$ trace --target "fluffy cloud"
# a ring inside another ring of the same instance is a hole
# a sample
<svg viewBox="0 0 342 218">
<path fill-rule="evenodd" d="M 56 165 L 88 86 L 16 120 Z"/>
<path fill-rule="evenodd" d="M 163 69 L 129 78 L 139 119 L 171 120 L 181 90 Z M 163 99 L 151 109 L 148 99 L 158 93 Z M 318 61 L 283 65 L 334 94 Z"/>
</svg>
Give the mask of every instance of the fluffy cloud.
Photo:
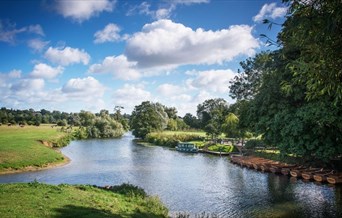
<svg viewBox="0 0 342 218">
<path fill-rule="evenodd" d="M 94 42 L 97 43 L 112 42 L 119 41 L 121 38 L 119 33 L 120 31 L 120 29 L 116 24 L 110 23 L 102 30 L 98 31 L 94 34 L 95 39 Z"/>
<path fill-rule="evenodd" d="M 66 47 L 62 49 L 58 48 L 49 47 L 44 56 L 47 59 L 53 63 L 65 66 L 75 63 L 82 63 L 86 66 L 88 64 L 90 59 L 90 55 L 82 49 L 83 50 L 81 50 L 77 48 Z"/>
<path fill-rule="evenodd" d="M 114 56 L 110 56 L 105 58 L 101 64 L 94 64 L 90 66 L 88 72 L 93 73 L 111 73 L 116 78 L 124 80 L 133 80 L 137 79 L 141 77 L 141 75 L 137 69 L 136 68 L 136 63 L 134 62 L 129 62 L 125 56 L 121 55 L 116 57 Z"/>
<path fill-rule="evenodd" d="M 213 92 L 224 93 L 228 93 L 228 91 L 229 81 L 234 78 L 235 74 L 232 70 L 228 69 L 226 70 L 214 70 L 195 72 L 191 72 L 192 75 L 197 74 L 194 78 L 189 78 L 186 82 L 189 87 Z"/>
<path fill-rule="evenodd" d="M 34 39 L 32 39 L 28 40 L 27 44 L 29 48 L 30 47 L 35 52 L 40 52 L 51 42 L 47 41 L 44 41 L 38 38 Z"/>
<path fill-rule="evenodd" d="M 135 105 L 139 105 L 142 101 L 152 100 L 152 96 L 150 92 L 145 90 L 143 86 L 141 85 L 126 84 L 121 88 L 116 90 L 113 94 L 113 100 L 115 105 L 120 105 L 125 107 L 125 112 L 131 112 L 134 108 Z"/>
<path fill-rule="evenodd" d="M 43 63 L 40 63 L 35 65 L 33 70 L 30 74 L 31 77 L 38 78 L 48 79 L 52 79 L 56 77 L 64 71 L 64 68 L 60 66 L 59 66 L 55 68 Z"/>
<path fill-rule="evenodd" d="M 163 84 L 162 84 L 157 87 L 157 92 L 162 95 L 165 96 L 181 95 L 184 91 L 185 91 L 183 87 L 167 83 Z"/>
<path fill-rule="evenodd" d="M 10 73 L 9 71 L 8 77 L 11 78 L 21 78 L 22 71 L 21 70 L 17 70 L 16 69 L 12 70 Z"/>
<path fill-rule="evenodd" d="M 82 78 L 74 78 L 69 80 L 62 88 L 62 92 L 68 96 L 68 97 L 75 98 L 82 98 L 87 99 L 91 98 L 92 99 L 103 96 L 105 89 L 105 88 L 99 81 L 94 78 L 89 76 L 90 77 Z"/>
<path fill-rule="evenodd" d="M 23 79 L 18 82 L 14 84 L 11 86 L 11 90 L 17 92 L 24 92 L 28 93 L 32 91 L 36 91 L 44 89 L 45 83 L 43 79 Z"/>
<path fill-rule="evenodd" d="M 80 23 L 91 18 L 93 16 L 95 16 L 102 12 L 106 11 L 107 12 L 111 12 L 116 4 L 116 0 L 88 0 L 84 1 L 78 0 L 73 1 L 65 0 L 57 0 L 56 8 L 58 13 L 67 18 L 71 18 L 76 21 Z"/>
<path fill-rule="evenodd" d="M 288 8 L 286 7 L 277 7 L 275 2 L 274 3 L 268 4 L 263 5 L 263 6 L 257 15 L 253 17 L 253 21 L 256 22 L 260 22 L 265 19 L 270 18 L 275 19 L 279 17 L 284 17 L 287 12 Z"/>
<path fill-rule="evenodd" d="M 229 28 L 216 31 L 206 31 L 202 29 L 193 30 L 181 24 L 172 22 L 171 20 L 161 20 L 148 24 L 144 25 L 142 31 L 135 34 L 127 40 L 127 44 L 125 53 L 129 61 L 137 61 L 139 67 L 174 67 L 186 64 L 213 64 L 231 60 L 238 55 L 254 55 L 255 49 L 259 47 L 259 42 L 252 34 L 252 27 L 245 25 L 236 25 Z"/>
</svg>

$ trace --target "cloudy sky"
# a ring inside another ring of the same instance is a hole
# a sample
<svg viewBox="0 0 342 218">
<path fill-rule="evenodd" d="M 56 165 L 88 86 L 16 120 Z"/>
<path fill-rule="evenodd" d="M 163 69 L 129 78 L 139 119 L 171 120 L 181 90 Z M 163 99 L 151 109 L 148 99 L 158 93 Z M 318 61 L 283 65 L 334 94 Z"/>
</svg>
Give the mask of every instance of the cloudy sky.
<svg viewBox="0 0 342 218">
<path fill-rule="evenodd" d="M 152 0 L 148 1 L 124 0 L 1 0 L 0 8 L 0 107 L 23 109 L 32 108 L 38 110 L 43 109 L 77 112 L 82 109 L 96 112 L 103 108 L 112 111 L 116 104 L 125 107 L 124 112 L 130 113 L 134 107 L 143 101 L 148 100 L 176 107 L 180 116 L 188 112 L 195 114 L 197 105 L 207 99 L 219 97 L 233 103 L 228 94 L 229 79 L 233 78 L 239 68 L 239 62 L 263 50 L 275 49 L 266 45 L 260 34 L 266 34 L 274 40 L 281 27 L 274 26 L 270 31 L 261 21 L 266 18 L 282 24 L 287 7 L 279 1 L 247 0 Z"/>
</svg>

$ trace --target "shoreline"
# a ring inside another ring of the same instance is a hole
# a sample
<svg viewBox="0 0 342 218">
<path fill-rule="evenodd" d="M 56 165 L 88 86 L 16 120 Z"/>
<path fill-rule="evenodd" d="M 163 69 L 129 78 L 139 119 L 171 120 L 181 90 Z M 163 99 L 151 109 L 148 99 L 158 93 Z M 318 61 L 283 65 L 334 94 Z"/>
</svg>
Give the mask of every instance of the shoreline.
<svg viewBox="0 0 342 218">
<path fill-rule="evenodd" d="M 65 155 L 61 153 L 64 159 L 62 161 L 58 162 L 54 162 L 48 163 L 43 166 L 29 166 L 19 169 L 13 169 L 9 168 L 5 169 L 2 171 L 0 171 L 0 175 L 3 175 L 21 173 L 30 172 L 47 170 L 49 169 L 61 167 L 66 165 L 70 163 L 71 161 L 71 159 Z M 53 149 L 57 152 L 61 152 L 58 150 L 57 150 Z"/>
</svg>

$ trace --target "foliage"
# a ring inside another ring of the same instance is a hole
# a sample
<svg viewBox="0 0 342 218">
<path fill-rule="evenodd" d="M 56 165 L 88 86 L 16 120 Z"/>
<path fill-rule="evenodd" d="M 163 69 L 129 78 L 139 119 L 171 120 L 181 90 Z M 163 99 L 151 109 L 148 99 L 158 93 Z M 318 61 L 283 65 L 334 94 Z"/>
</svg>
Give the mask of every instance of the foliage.
<svg viewBox="0 0 342 218">
<path fill-rule="evenodd" d="M 133 131 L 133 136 L 141 138 L 145 138 L 148 133 L 155 131 L 159 131 L 164 130 L 167 126 L 167 125 L 169 118 L 167 114 L 164 109 L 166 107 L 158 103 L 153 103 L 148 101 L 144 101 L 146 102 L 143 102 L 139 105 L 135 106 L 134 110 L 132 113 L 130 121 L 130 127 Z"/>
<path fill-rule="evenodd" d="M 110 189 L 109 190 L 113 192 L 127 196 L 134 197 L 134 196 L 147 197 L 147 193 L 141 188 L 137 186 L 131 184 L 123 183 L 123 184 L 115 186 L 110 187 Z"/>
<path fill-rule="evenodd" d="M 153 132 L 148 134 L 147 135 L 145 139 L 145 140 L 150 143 L 161 146 L 171 147 L 175 147 L 178 143 L 179 142 L 198 141 L 202 141 L 206 138 L 203 138 L 205 137 L 198 134 L 189 133 L 185 132 L 183 133 L 175 132 L 171 135 L 170 132 Z"/>
<path fill-rule="evenodd" d="M 240 137 L 241 135 L 241 134 L 238 128 L 239 122 L 239 118 L 233 113 L 228 113 L 228 114 L 225 118 L 225 120 L 223 124 L 223 130 L 227 137 L 235 138 L 236 137 Z"/>
<path fill-rule="evenodd" d="M 221 134 L 223 130 L 223 125 L 225 118 L 225 117 L 228 113 L 228 105 L 227 103 L 224 99 L 218 98 L 215 99 L 211 99 L 205 100 L 201 105 L 200 103 L 197 107 L 197 115 L 200 121 L 200 124 L 203 130 L 205 130 L 210 137 L 215 138 Z"/>
<path fill-rule="evenodd" d="M 212 145 L 208 147 L 209 152 L 210 151 L 221 152 L 228 152 L 228 153 L 232 152 L 236 152 L 239 151 L 235 148 L 236 147 L 232 145 L 228 145 L 214 144 L 216 145 Z"/>
<path fill-rule="evenodd" d="M 342 5 L 340 0 L 317 0 L 313 1 L 293 0 L 295 1 L 286 0 L 286 2 L 290 2 L 289 13 L 278 38 L 279 42 L 283 47 L 282 53 L 289 62 L 287 67 L 291 72 L 293 76 L 292 80 L 285 84 L 290 92 L 297 84 L 301 85 L 304 84 L 306 88 L 306 99 L 310 100 L 314 99 L 318 100 L 323 96 L 329 96 L 335 105 L 341 105 L 342 97 L 342 36 Z"/>
<path fill-rule="evenodd" d="M 245 145 L 245 148 L 250 149 L 255 149 L 257 147 L 265 147 L 265 143 L 261 140 L 257 139 L 251 139 L 247 141 Z"/>
<path fill-rule="evenodd" d="M 27 217 L 109 217 L 143 217 L 147 218 L 152 217 L 168 217 L 168 210 L 161 202 L 158 198 L 147 196 L 142 189 L 126 184 L 108 189 L 86 185 L 70 185 L 62 184 L 57 186 L 53 185 L 42 184 L 37 182 L 26 184 L 0 184 L 0 191 L 1 195 L 0 204 L 0 214 L 4 217 L 22 217 L 23 213 Z"/>
<path fill-rule="evenodd" d="M 318 159 L 326 161 L 334 157 L 339 157 L 342 153 L 341 140 L 342 130 L 341 119 L 342 109 L 341 98 L 342 94 L 341 55 L 341 13 L 342 6 L 338 0 L 328 1 L 319 0 L 315 1 L 297 1 L 291 1 L 290 9 L 282 30 L 279 34 L 278 41 L 282 47 L 272 52 L 263 52 L 241 63 L 243 70 L 231 83 L 230 90 L 230 96 L 238 99 L 237 106 L 233 107 L 236 111 L 240 121 L 239 128 L 261 134 L 266 143 L 279 148 L 282 155 L 293 154 L 309 159 Z"/>
<path fill-rule="evenodd" d="M 188 113 L 187 112 L 183 118 L 183 120 L 185 123 L 186 124 L 191 128 L 194 129 L 200 129 L 200 121 L 197 117 L 192 115 L 193 114 Z"/>
</svg>

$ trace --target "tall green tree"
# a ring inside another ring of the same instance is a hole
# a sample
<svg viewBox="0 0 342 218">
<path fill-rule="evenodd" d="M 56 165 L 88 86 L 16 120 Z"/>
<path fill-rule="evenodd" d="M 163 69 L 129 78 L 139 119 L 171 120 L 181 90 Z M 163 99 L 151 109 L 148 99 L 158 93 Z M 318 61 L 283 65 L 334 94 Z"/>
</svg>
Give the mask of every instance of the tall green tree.
<svg viewBox="0 0 342 218">
<path fill-rule="evenodd" d="M 167 126 L 168 121 L 169 119 L 167 114 L 164 109 L 166 107 L 159 103 L 154 103 L 147 101 L 145 101 L 135 107 L 132 113 L 130 121 L 130 127 L 133 131 L 133 135 L 140 138 L 145 138 L 145 136 L 149 133 L 153 131 L 159 131 L 164 130 Z"/>
<path fill-rule="evenodd" d="M 298 85 L 304 84 L 306 88 L 306 99 L 308 100 L 324 98 L 328 96 L 335 105 L 341 105 L 342 97 L 342 9 L 342 4 L 341 0 L 315 0 L 311 1 L 297 0 L 284 0 L 290 4 L 289 11 L 287 18 L 279 35 L 278 41 L 283 48 L 281 53 L 287 61 L 287 68 L 293 76 L 292 80 L 284 84 L 289 92 Z"/>
</svg>

